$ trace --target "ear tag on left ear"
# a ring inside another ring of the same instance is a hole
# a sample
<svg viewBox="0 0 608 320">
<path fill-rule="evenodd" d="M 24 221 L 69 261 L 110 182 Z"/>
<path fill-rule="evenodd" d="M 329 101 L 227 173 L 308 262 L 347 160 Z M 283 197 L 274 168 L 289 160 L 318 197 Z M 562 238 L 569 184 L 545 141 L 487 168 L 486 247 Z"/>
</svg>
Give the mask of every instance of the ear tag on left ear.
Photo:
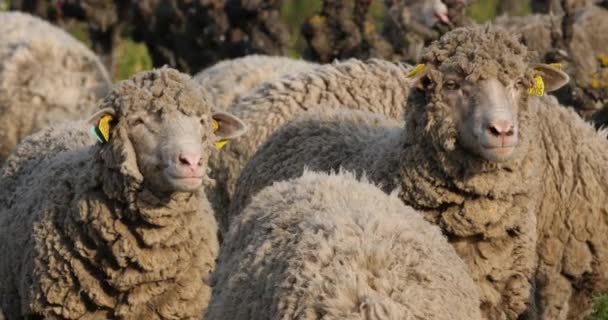
<svg viewBox="0 0 608 320">
<path fill-rule="evenodd" d="M 528 94 L 531 94 L 539 96 L 543 96 L 544 94 L 544 88 L 545 90 L 544 82 L 542 76 L 538 75 L 534 76 L 534 86 L 528 89 Z"/>
<path fill-rule="evenodd" d="M 407 75 L 407 77 L 412 77 L 414 76 L 425 68 L 425 64 L 417 64 Z"/>
<path fill-rule="evenodd" d="M 218 150 L 225 146 L 229 141 L 229 139 L 222 139 L 215 142 L 215 146 Z M 217 120 L 213 119 L 212 118 L 212 123 L 213 131 L 214 133 L 218 131 L 219 129 L 219 124 Z"/>
<path fill-rule="evenodd" d="M 110 123 L 113 119 L 114 118 L 110 115 L 106 115 L 102 116 L 98 123 L 98 125 L 91 128 L 92 131 L 100 143 L 106 143 L 109 141 L 110 135 Z"/>
<path fill-rule="evenodd" d="M 213 119 L 212 120 L 212 128 L 214 133 L 218 131 L 219 129 L 219 124 L 217 120 Z"/>
</svg>

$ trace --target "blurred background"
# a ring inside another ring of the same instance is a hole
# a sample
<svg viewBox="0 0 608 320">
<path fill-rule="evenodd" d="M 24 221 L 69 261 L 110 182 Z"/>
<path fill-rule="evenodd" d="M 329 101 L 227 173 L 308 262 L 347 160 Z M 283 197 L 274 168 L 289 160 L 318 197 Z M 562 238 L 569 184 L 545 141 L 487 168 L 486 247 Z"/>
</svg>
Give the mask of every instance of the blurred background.
<svg viewBox="0 0 608 320">
<path fill-rule="evenodd" d="M 192 74 L 220 60 L 255 53 L 285 55 L 323 62 L 337 58 L 354 56 L 364 58 L 375 56 L 395 60 L 403 57 L 385 53 L 392 50 L 350 51 L 335 55 L 312 52 L 307 44 L 306 33 L 311 38 L 315 28 L 329 15 L 335 14 L 334 18 L 344 25 L 341 31 L 352 35 L 356 30 L 376 35 L 379 41 L 371 40 L 367 42 L 381 42 L 375 47 L 390 46 L 382 42 L 386 8 L 393 2 L 378 0 L 356 0 L 334 1 L 308 0 L 230 0 L 167 1 L 155 0 L 150 1 L 58 0 L 0 0 L 0 10 L 18 10 L 33 13 L 60 26 L 85 43 L 100 55 L 116 80 L 124 79 L 138 71 L 167 64 Z M 466 7 L 465 15 L 478 22 L 489 21 L 502 12 L 512 15 L 524 15 L 532 12 L 531 0 L 502 1 L 496 0 L 480 0 L 472 3 Z M 323 51 L 323 44 L 319 44 L 316 51 Z M 349 23 L 355 23 L 349 31 Z M 540 7 L 537 11 L 547 10 Z M 325 48 L 329 51 L 336 48 Z"/>
</svg>

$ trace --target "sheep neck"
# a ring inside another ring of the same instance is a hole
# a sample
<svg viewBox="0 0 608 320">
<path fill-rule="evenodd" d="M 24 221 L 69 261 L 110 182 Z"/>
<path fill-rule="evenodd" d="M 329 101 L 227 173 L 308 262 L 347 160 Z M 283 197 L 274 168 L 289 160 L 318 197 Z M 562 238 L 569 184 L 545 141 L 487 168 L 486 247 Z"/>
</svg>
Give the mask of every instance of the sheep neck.
<svg viewBox="0 0 608 320">
<path fill-rule="evenodd" d="M 194 317 L 201 313 L 202 302 L 208 294 L 203 281 L 192 281 L 192 279 L 202 279 L 210 270 L 204 262 L 217 253 L 217 245 L 214 232 L 208 232 L 204 222 L 210 220 L 203 215 L 212 215 L 210 208 L 204 204 L 202 191 L 190 194 L 177 194 L 165 199 L 159 198 L 139 184 L 131 183 L 134 179 L 104 165 L 102 160 L 92 164 L 94 174 L 87 189 L 72 201 L 67 214 L 51 209 L 49 223 L 40 225 L 41 234 L 48 233 L 46 237 L 48 245 L 40 248 L 39 256 L 59 256 L 58 263 L 70 263 L 70 265 L 56 267 L 70 269 L 72 273 L 64 275 L 69 283 L 79 283 L 79 293 L 72 303 L 82 300 L 84 305 L 101 317 L 133 315 L 146 315 L 151 305 L 160 309 L 177 302 L 201 307 L 185 308 L 185 312 L 194 312 L 183 317 Z M 44 287 L 57 281 L 52 273 L 47 271 L 48 266 L 40 265 L 38 272 L 41 279 L 39 292 L 44 296 L 49 289 Z M 132 301 L 143 302 L 133 306 Z M 187 300 L 180 300 L 183 296 L 189 296 Z"/>
<path fill-rule="evenodd" d="M 516 155 L 511 161 L 497 164 L 488 162 L 473 156 L 457 147 L 454 151 L 447 152 L 421 139 L 412 144 L 405 144 L 401 149 L 402 153 L 398 155 L 400 161 L 392 161 L 398 165 L 395 169 L 399 174 L 400 197 L 409 205 L 429 213 L 430 219 L 439 224 L 449 226 L 448 231 L 457 236 L 466 237 L 481 234 L 488 236 L 499 236 L 516 225 L 519 218 L 529 215 L 539 203 L 534 191 L 541 183 L 541 149 L 533 146 L 533 141 L 537 141 L 538 132 L 535 128 L 535 118 L 530 111 L 522 110 L 519 115 L 521 139 Z M 405 132 L 406 140 L 412 141 L 411 133 Z M 416 136 L 423 136 L 423 133 L 415 133 Z"/>
</svg>

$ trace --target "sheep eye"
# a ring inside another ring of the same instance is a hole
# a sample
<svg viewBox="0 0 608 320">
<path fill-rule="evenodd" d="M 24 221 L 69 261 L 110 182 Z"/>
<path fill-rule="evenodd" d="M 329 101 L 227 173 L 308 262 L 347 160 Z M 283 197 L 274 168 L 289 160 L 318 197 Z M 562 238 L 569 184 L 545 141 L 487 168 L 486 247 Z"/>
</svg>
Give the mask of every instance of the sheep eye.
<svg viewBox="0 0 608 320">
<path fill-rule="evenodd" d="M 518 88 L 523 88 L 524 84 L 524 83 L 523 79 L 519 78 L 521 79 L 517 79 L 515 83 L 515 87 Z"/>
<path fill-rule="evenodd" d="M 143 125 L 145 124 L 144 120 L 141 118 L 136 118 L 134 121 L 133 119 L 132 126 Z"/>
<path fill-rule="evenodd" d="M 445 82 L 444 87 L 448 90 L 457 90 L 459 89 L 459 85 L 453 80 L 449 80 Z"/>
</svg>

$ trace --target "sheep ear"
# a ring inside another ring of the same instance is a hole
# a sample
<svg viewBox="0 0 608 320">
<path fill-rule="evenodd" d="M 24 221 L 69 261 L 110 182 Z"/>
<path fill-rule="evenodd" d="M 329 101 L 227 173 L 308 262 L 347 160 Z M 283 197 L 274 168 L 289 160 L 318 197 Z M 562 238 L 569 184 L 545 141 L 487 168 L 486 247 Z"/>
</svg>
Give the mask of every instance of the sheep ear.
<svg viewBox="0 0 608 320">
<path fill-rule="evenodd" d="M 215 144 L 218 149 L 222 148 L 229 140 L 240 136 L 247 132 L 248 128 L 246 124 L 242 120 L 231 114 L 224 112 L 216 112 L 212 115 L 213 129 L 214 133 L 218 139 Z"/>
<path fill-rule="evenodd" d="M 544 92 L 551 92 L 556 90 L 562 87 L 568 83 L 570 79 L 568 75 L 564 71 L 560 70 L 557 66 L 546 64 L 531 64 L 531 66 L 538 74 L 536 75 L 541 76 L 544 86 Z"/>
<path fill-rule="evenodd" d="M 110 139 L 110 131 L 111 127 L 114 122 L 115 114 L 115 110 L 111 108 L 104 108 L 91 116 L 87 122 L 92 125 L 91 132 L 100 143 L 107 143 Z"/>
<path fill-rule="evenodd" d="M 412 68 L 409 72 L 407 76 L 410 80 L 410 88 L 425 89 L 428 83 L 428 79 L 427 76 L 430 69 L 427 65 L 423 64 L 419 64 Z"/>
</svg>

